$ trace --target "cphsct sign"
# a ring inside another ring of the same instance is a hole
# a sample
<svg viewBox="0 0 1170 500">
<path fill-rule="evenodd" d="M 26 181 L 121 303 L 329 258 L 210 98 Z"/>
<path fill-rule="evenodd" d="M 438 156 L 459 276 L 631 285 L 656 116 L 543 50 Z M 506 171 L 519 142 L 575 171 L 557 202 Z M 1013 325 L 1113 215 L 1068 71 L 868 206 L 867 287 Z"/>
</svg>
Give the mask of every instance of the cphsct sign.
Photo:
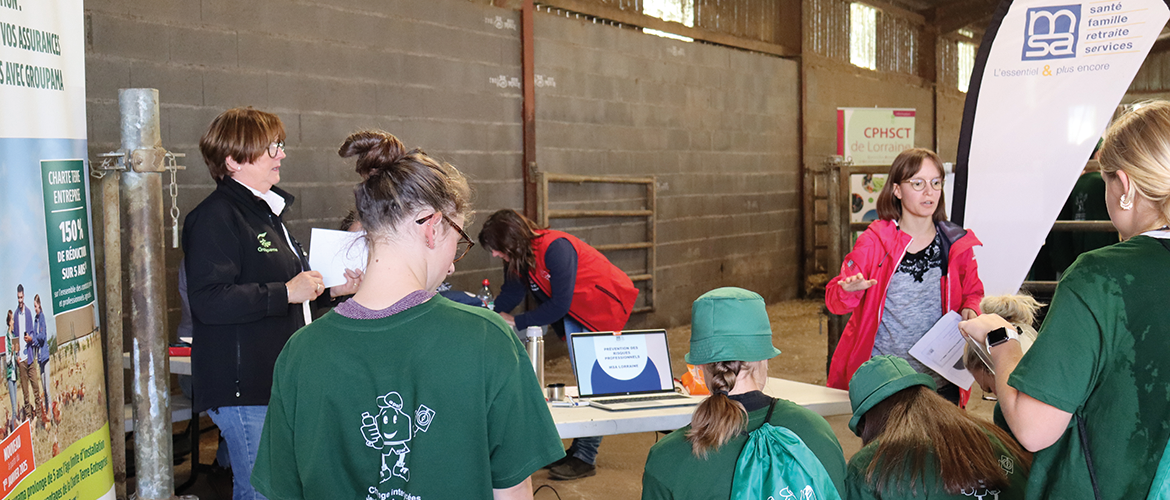
<svg viewBox="0 0 1170 500">
<path fill-rule="evenodd" d="M 1016 293 L 1052 224 L 1135 75 L 1170 15 L 1163 0 L 1129 0 L 1074 3 L 1037 0 L 1011 0 L 1009 6 L 991 24 L 980 48 L 967 100 L 957 162 L 953 218 L 978 234 L 985 246 L 976 249 L 987 294 Z"/>
</svg>

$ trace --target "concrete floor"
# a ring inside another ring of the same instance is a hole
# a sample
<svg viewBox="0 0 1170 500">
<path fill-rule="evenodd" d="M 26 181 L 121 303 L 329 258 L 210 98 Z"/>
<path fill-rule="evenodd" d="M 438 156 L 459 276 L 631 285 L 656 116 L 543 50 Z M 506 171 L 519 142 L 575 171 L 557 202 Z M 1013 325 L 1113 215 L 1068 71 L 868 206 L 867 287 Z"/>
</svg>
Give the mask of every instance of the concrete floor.
<svg viewBox="0 0 1170 500">
<path fill-rule="evenodd" d="M 532 478 L 537 500 L 558 498 L 562 500 L 581 499 L 636 499 L 640 497 L 642 471 L 648 451 L 660 436 L 656 433 L 605 436 L 598 459 L 598 472 L 596 476 L 573 481 L 558 481 L 550 479 L 546 470 L 537 471 Z M 773 330 L 774 343 L 783 353 L 770 361 L 769 375 L 808 383 L 824 384 L 826 379 L 827 341 L 821 300 L 780 302 L 767 307 Z M 575 384 L 569 363 L 565 343 L 554 337 L 546 338 L 546 383 Z M 194 486 L 180 494 L 194 495 L 204 500 L 231 499 L 231 478 L 229 473 L 221 471 L 213 474 L 201 474 Z M 674 373 L 678 376 L 686 369 L 682 357 L 688 350 L 690 327 L 686 325 L 668 330 L 668 335 Z M 827 418 L 842 445 L 846 458 L 851 457 L 861 446 L 861 441 L 848 430 L 848 415 Z M 204 434 L 201 444 L 201 463 L 208 464 L 213 460 L 218 434 L 213 431 Z M 977 386 L 968 410 L 981 417 L 990 420 L 993 403 L 982 400 Z M 190 460 L 176 466 L 176 483 L 184 483 L 189 476 Z M 210 419 L 204 418 L 203 428 L 211 427 Z"/>
</svg>

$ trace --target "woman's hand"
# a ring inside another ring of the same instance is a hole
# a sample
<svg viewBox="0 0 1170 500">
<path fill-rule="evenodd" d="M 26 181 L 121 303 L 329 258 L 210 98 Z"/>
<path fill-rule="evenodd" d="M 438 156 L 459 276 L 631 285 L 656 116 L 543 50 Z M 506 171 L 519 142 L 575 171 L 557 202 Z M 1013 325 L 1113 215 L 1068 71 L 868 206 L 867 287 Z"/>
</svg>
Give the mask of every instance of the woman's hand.
<svg viewBox="0 0 1170 500">
<path fill-rule="evenodd" d="M 334 297 L 349 295 L 356 293 L 364 277 L 364 272 L 360 270 L 345 269 L 346 282 L 341 285 L 337 285 L 330 288 L 331 295 Z"/>
<path fill-rule="evenodd" d="M 970 308 L 963 308 L 960 313 L 964 321 L 975 319 L 979 315 L 976 311 Z"/>
<path fill-rule="evenodd" d="M 324 290 L 323 278 L 320 272 L 316 271 L 304 271 L 295 276 L 293 279 L 286 283 L 288 291 L 288 303 L 300 303 L 310 301 L 316 299 Z"/>
<path fill-rule="evenodd" d="M 863 291 L 877 284 L 877 280 L 874 279 L 866 280 L 861 272 L 838 281 L 837 283 L 844 291 L 851 292 Z"/>
<path fill-rule="evenodd" d="M 515 326 L 515 318 L 511 314 L 503 312 L 497 313 L 503 318 L 505 322 L 514 328 Z"/>
<path fill-rule="evenodd" d="M 1010 329 L 1016 328 L 1012 324 L 996 314 L 984 314 L 973 319 L 960 322 L 958 326 L 963 335 L 981 344 L 985 343 L 986 338 L 989 332 L 998 328 L 1003 327 Z"/>
</svg>

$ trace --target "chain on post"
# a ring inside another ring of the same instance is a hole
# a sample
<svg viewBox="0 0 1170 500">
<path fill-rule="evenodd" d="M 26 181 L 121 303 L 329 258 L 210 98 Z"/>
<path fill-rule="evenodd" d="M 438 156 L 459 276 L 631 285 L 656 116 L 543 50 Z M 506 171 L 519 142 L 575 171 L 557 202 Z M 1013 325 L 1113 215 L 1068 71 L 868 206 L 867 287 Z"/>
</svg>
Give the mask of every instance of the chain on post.
<svg viewBox="0 0 1170 500">
<path fill-rule="evenodd" d="M 165 169 L 170 172 L 170 183 L 168 187 L 169 193 L 171 197 L 171 204 L 170 213 L 172 220 L 172 248 L 179 248 L 179 220 L 180 212 L 177 202 L 178 194 L 177 171 L 186 168 L 177 165 L 176 157 L 185 155 L 173 153 L 168 151 L 166 154 L 167 164 Z"/>
</svg>

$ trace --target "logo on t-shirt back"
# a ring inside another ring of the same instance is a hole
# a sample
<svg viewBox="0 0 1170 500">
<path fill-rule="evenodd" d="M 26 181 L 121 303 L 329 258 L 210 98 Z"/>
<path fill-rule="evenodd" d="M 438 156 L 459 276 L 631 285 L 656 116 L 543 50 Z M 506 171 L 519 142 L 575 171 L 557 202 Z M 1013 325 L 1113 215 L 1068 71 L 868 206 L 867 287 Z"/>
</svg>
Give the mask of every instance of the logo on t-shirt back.
<svg viewBox="0 0 1170 500">
<path fill-rule="evenodd" d="M 1077 32 L 1081 15 L 1081 5 L 1052 6 L 1031 8 L 1026 10 L 1024 41 L 1022 55 L 1022 61 L 1072 58 L 1076 56 Z"/>
</svg>

